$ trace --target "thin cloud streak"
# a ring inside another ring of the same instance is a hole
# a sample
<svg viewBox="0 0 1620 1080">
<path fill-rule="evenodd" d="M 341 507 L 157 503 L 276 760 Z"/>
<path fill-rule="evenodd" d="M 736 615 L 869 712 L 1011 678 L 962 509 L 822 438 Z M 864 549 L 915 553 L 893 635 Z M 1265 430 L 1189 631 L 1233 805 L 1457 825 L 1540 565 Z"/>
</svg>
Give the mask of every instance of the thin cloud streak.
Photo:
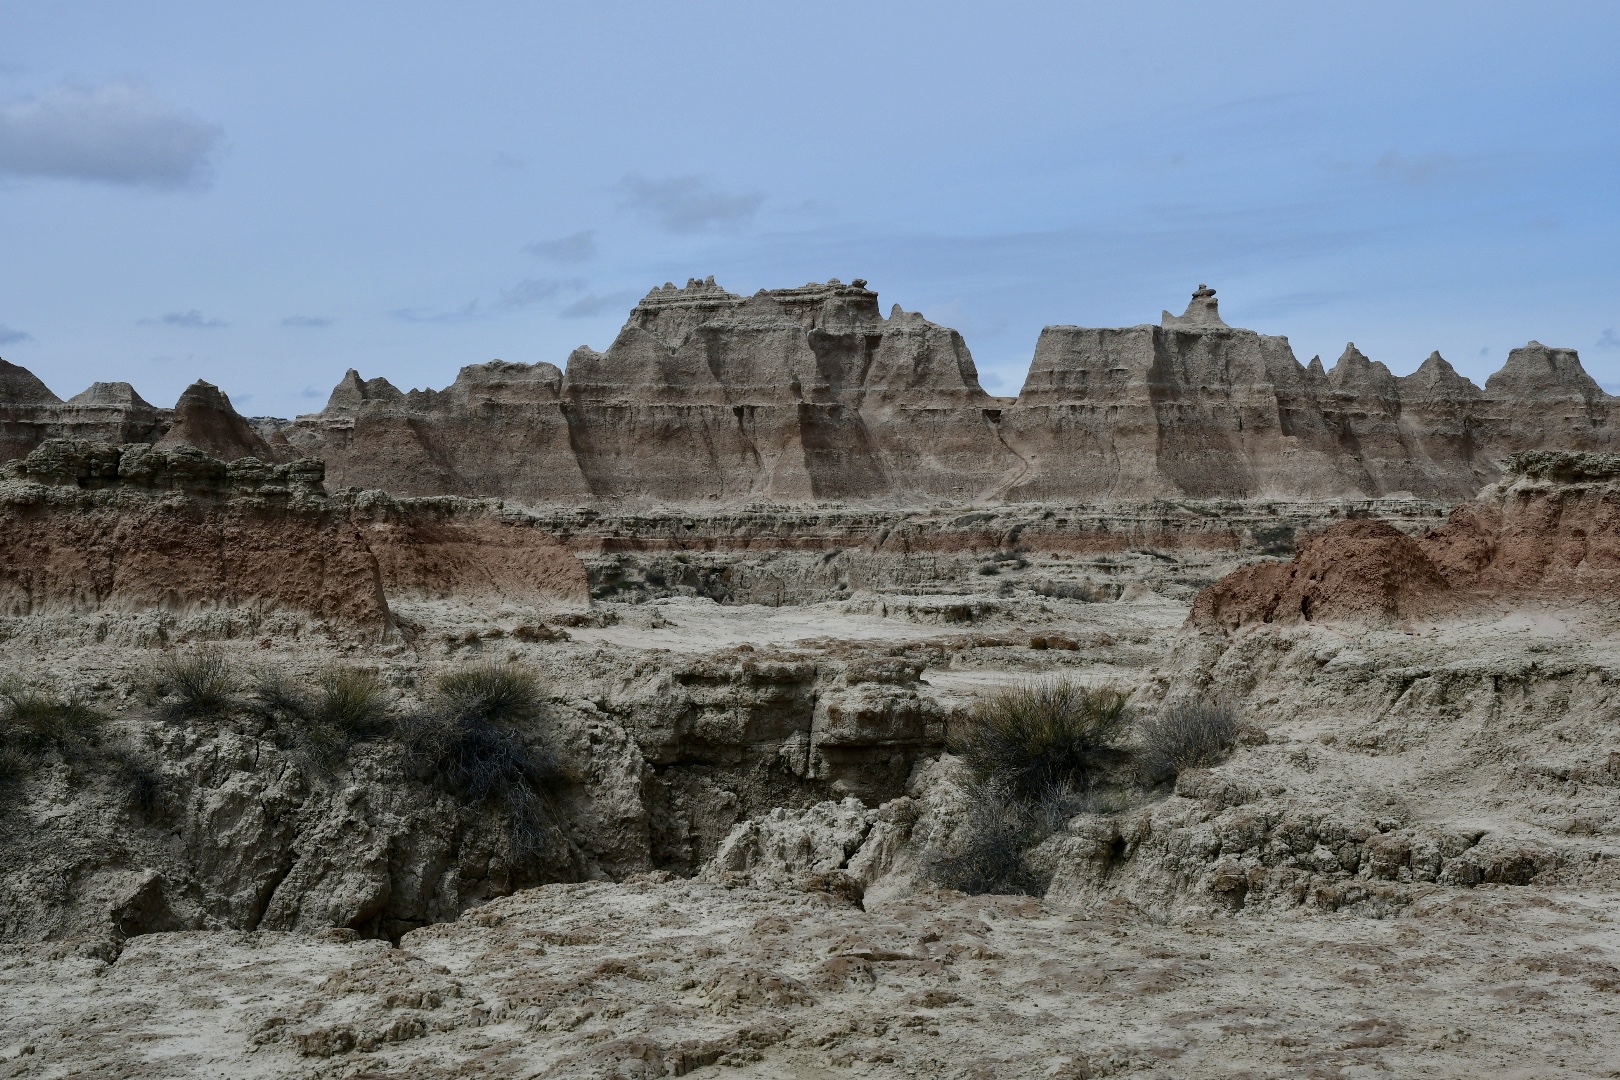
<svg viewBox="0 0 1620 1080">
<path fill-rule="evenodd" d="M 197 308 L 182 312 L 170 312 L 156 318 L 147 318 L 139 320 L 140 325 L 160 325 L 179 328 L 194 329 L 214 329 L 226 327 L 227 323 L 220 319 L 204 316 Z"/>
<path fill-rule="evenodd" d="M 649 217 L 662 228 L 673 234 L 691 234 L 715 231 L 735 231 L 751 223 L 763 203 L 763 195 L 750 193 L 734 194 L 720 190 L 708 178 L 697 175 L 651 178 L 639 173 L 629 173 L 616 186 L 621 194 L 621 207 L 637 211 Z"/>
<path fill-rule="evenodd" d="M 389 314 L 399 320 L 415 323 L 445 323 L 462 322 L 481 317 L 482 313 L 479 308 L 479 303 L 476 299 L 468 302 L 462 309 L 446 312 L 435 312 L 420 308 L 404 308 L 392 310 Z"/>
<path fill-rule="evenodd" d="M 561 309 L 558 314 L 561 318 L 572 319 L 593 317 L 619 310 L 628 310 L 639 298 L 635 292 L 629 290 L 604 294 L 588 294 L 583 296 Z"/>
<path fill-rule="evenodd" d="M 531 254 L 560 263 L 573 264 L 585 262 L 595 257 L 598 249 L 595 230 L 585 230 L 548 241 L 536 241 L 525 246 L 523 250 Z"/>
<path fill-rule="evenodd" d="M 0 345 L 10 345 L 34 340 L 32 335 L 22 330 L 14 328 L 4 324 L 0 324 Z"/>
<path fill-rule="evenodd" d="M 313 316 L 293 315 L 280 320 L 280 325 L 284 327 L 303 328 L 323 328 L 332 326 L 335 320 L 331 318 L 322 316 Z"/>
<path fill-rule="evenodd" d="M 554 298 L 565 289 L 576 289 L 584 287 L 582 282 L 551 279 L 525 279 L 508 289 L 503 290 L 493 306 L 498 310 L 512 310 L 525 308 Z"/>
</svg>

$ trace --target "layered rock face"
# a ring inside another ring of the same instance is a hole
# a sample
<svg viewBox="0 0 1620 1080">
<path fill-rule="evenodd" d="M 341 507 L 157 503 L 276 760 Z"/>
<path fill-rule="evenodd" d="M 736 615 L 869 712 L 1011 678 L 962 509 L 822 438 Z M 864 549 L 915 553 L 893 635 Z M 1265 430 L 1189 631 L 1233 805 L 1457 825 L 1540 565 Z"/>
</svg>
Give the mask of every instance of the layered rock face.
<svg viewBox="0 0 1620 1080">
<path fill-rule="evenodd" d="M 1435 352 L 1411 376 L 1397 377 L 1350 344 L 1330 371 L 1315 357 L 1307 367 L 1299 364 L 1286 339 L 1230 327 L 1220 318 L 1213 290 L 1201 286 L 1183 317 L 1164 313 L 1161 325 L 1113 329 L 1050 326 L 1042 333 L 1029 377 L 1003 425 L 1009 444 L 1029 465 L 1010 487 L 1013 497 L 1054 498 L 1082 491 L 1125 497 L 1314 496 L 1408 492 L 1426 498 L 1464 498 L 1499 475 L 1501 461 L 1514 452 L 1536 449 L 1599 450 L 1611 444 L 1607 418 L 1613 402 L 1583 370 L 1573 350 L 1551 349 L 1536 342 L 1511 352 L 1507 365 L 1480 390 Z"/>
<path fill-rule="evenodd" d="M 607 353 L 576 349 L 566 369 L 498 363 L 465 369 L 449 391 L 402 394 L 382 380 L 346 376 L 325 412 L 301 419 L 289 435 L 301 449 L 334 464 L 333 482 L 421 493 L 457 491 L 543 500 L 608 495 L 678 502 L 766 497 L 774 500 L 983 498 L 1008 499 L 1413 495 L 1460 500 L 1498 477 L 1505 457 L 1524 449 L 1605 449 L 1611 400 L 1582 369 L 1575 353 L 1530 342 L 1481 390 L 1434 353 L 1411 376 L 1397 377 L 1350 345 L 1332 369 L 1299 363 L 1286 339 L 1228 326 L 1220 317 L 1214 290 L 1201 286 L 1182 317 L 1164 313 L 1161 324 L 1113 329 L 1054 326 L 1043 331 L 1022 393 L 1012 402 L 986 396 L 961 336 L 896 307 L 885 320 L 865 283 L 814 285 L 737 297 L 709 281 L 657 288 L 640 303 Z"/>
<path fill-rule="evenodd" d="M 47 438 L 87 439 L 114 445 L 135 442 L 153 442 L 162 437 L 173 422 L 173 410 L 157 409 L 141 398 L 130 384 L 98 382 L 65 403 L 28 370 L 0 359 L 0 461 L 23 457 Z"/>
<path fill-rule="evenodd" d="M 619 495 L 664 500 L 972 497 L 993 488 L 1016 463 L 994 432 L 994 401 L 979 387 L 973 361 L 959 334 L 896 307 L 886 319 L 863 281 L 764 291 L 745 299 L 708 281 L 655 289 L 636 308 L 608 351 L 575 350 L 564 373 L 551 365 L 491 364 L 467 367 L 447 391 L 401 393 L 385 381 L 348 373 L 322 414 L 301 418 L 289 436 L 301 451 L 327 459 L 334 483 L 419 493 L 457 492 L 548 499 Z"/>
<path fill-rule="evenodd" d="M 250 457 L 227 463 L 188 445 L 110 447 L 96 443 L 52 439 L 0 471 L 0 612 L 16 615 L 61 611 L 161 609 L 180 612 L 234 608 L 289 609 L 329 621 L 337 631 L 381 635 L 395 627 L 387 597 L 495 597 L 532 603 L 586 601 L 586 575 L 581 563 L 548 534 L 519 519 L 492 515 L 486 506 L 452 500 L 418 506 L 372 495 L 360 500 L 327 498 L 322 489 L 323 463 L 312 458 L 275 466 Z"/>
<path fill-rule="evenodd" d="M 736 295 L 709 280 L 656 288 L 639 303 L 608 350 L 576 349 L 565 367 L 494 362 L 466 367 L 446 390 L 402 390 L 349 370 L 321 414 L 250 426 L 215 387 L 198 382 L 172 411 L 152 409 L 125 384 L 101 384 L 65 403 L 21 367 L 0 367 L 0 460 L 23 456 L 48 437 L 197 445 L 224 459 L 318 457 L 337 487 L 380 488 L 396 495 L 496 496 L 534 503 L 614 498 L 683 504 L 737 501 L 890 501 L 1382 496 L 1461 499 L 1496 479 L 1507 456 L 1524 450 L 1609 450 L 1613 402 L 1584 371 L 1575 352 L 1530 342 L 1480 389 L 1435 354 L 1404 378 L 1349 345 L 1332 369 L 1299 362 L 1286 339 L 1226 325 L 1213 290 L 1201 285 L 1184 315 L 1127 328 L 1046 327 L 1017 400 L 986 395 L 961 335 L 895 306 L 886 318 L 861 279 Z"/>
</svg>

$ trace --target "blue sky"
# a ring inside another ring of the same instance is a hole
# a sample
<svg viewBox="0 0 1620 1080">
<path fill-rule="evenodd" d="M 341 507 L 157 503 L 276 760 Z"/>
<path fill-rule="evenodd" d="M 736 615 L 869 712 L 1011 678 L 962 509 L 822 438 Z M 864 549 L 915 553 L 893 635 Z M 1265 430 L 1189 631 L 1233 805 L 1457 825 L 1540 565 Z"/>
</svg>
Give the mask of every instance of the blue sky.
<svg viewBox="0 0 1620 1080">
<path fill-rule="evenodd" d="M 1576 348 L 1599 381 L 1620 386 L 1620 8 L 1608 3 L 835 3 L 804 4 L 26 3 L 0 0 L 0 352 L 68 395 L 96 380 L 126 379 L 160 405 L 198 376 L 219 383 L 247 413 L 286 415 L 317 410 L 347 366 L 409 386 L 446 386 L 460 366 L 496 358 L 559 363 L 575 345 L 607 346 L 634 300 L 661 282 L 713 275 L 733 292 L 863 276 L 891 302 L 962 330 L 992 393 L 1016 393 L 1042 325 L 1148 323 L 1203 281 L 1217 287 L 1228 322 L 1289 336 L 1301 361 L 1320 351 L 1330 365 L 1348 341 L 1405 374 L 1435 348 L 1479 382 L 1528 338 Z"/>
</svg>

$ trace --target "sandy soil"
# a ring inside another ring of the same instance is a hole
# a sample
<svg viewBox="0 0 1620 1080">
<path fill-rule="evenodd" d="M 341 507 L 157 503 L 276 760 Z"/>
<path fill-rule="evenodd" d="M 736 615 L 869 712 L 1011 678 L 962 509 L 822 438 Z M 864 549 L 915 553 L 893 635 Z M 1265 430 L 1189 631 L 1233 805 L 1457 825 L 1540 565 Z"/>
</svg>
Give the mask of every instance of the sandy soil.
<svg viewBox="0 0 1620 1080">
<path fill-rule="evenodd" d="M 10 947 L 0 954 L 0 1075 L 158 1077 L 631 1077 L 673 1075 L 760 1077 L 1082 1077 L 1150 1073 L 1182 1077 L 1600 1077 L 1620 1075 L 1620 901 L 1611 896 L 1532 889 L 1437 890 L 1403 917 L 1380 920 L 1325 914 L 1157 924 L 1118 904 L 1085 913 L 1054 911 L 1030 899 L 917 896 L 859 912 L 802 893 L 731 889 L 703 881 L 637 882 L 549 887 L 496 901 L 456 922 L 411 933 L 396 951 L 383 943 L 263 934 L 170 933 L 133 939 L 115 964 Z"/>
</svg>

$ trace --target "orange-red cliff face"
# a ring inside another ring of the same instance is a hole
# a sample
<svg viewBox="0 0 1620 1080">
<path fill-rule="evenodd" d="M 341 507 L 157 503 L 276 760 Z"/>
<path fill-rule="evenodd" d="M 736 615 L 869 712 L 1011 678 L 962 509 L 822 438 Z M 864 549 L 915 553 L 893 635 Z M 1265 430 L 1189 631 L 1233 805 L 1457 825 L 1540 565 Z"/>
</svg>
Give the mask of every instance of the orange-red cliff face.
<svg viewBox="0 0 1620 1080">
<path fill-rule="evenodd" d="M 1292 562 L 1267 562 L 1243 568 L 1200 592 L 1188 620 L 1201 628 L 1232 631 L 1253 624 L 1407 619 L 1465 611 L 1484 600 L 1535 599 L 1565 602 L 1620 601 L 1620 455 L 1564 452 L 1528 452 L 1509 458 L 1506 478 L 1455 510 L 1446 524 L 1414 538 L 1381 521 L 1361 520 L 1336 525 L 1304 541 Z"/>
<path fill-rule="evenodd" d="M 1210 289 L 1200 287 L 1184 316 L 1165 314 L 1160 324 L 1112 329 L 1053 326 L 1043 330 L 1028 377 L 1016 401 L 987 396 L 960 334 L 896 307 L 885 317 L 862 280 L 733 295 L 709 280 L 649 292 L 606 352 L 578 348 L 565 365 L 492 363 L 466 367 L 446 390 L 401 392 L 384 379 L 345 374 L 323 412 L 254 429 L 206 382 L 190 388 L 175 410 L 154 410 L 123 384 L 102 384 L 64 403 L 28 372 L 0 361 L 0 460 L 25 455 L 47 437 L 199 445 L 220 458 L 323 459 L 333 487 L 379 488 L 398 495 L 500 496 L 535 503 L 622 497 L 660 502 L 997 499 L 1020 500 L 1266 496 L 1373 496 L 1403 492 L 1430 498 L 1464 498 L 1499 477 L 1506 457 L 1526 450 L 1611 450 L 1613 400 L 1583 371 L 1576 353 L 1530 342 L 1480 389 L 1435 354 L 1410 376 L 1399 377 L 1349 345 L 1333 368 L 1298 362 L 1286 339 L 1227 326 Z"/>
<path fill-rule="evenodd" d="M 321 489 L 323 466 L 315 459 L 274 466 L 249 457 L 227 464 L 190 446 L 135 446 L 122 449 L 59 440 L 45 443 L 0 473 L 0 612 L 17 615 L 50 610 L 276 608 L 305 612 L 348 631 L 381 634 L 393 627 L 388 599 L 405 596 L 470 597 L 493 595 L 524 603 L 586 602 L 587 588 L 583 564 L 547 533 L 474 504 L 451 502 L 421 506 L 384 499 L 329 499 Z"/>
</svg>

